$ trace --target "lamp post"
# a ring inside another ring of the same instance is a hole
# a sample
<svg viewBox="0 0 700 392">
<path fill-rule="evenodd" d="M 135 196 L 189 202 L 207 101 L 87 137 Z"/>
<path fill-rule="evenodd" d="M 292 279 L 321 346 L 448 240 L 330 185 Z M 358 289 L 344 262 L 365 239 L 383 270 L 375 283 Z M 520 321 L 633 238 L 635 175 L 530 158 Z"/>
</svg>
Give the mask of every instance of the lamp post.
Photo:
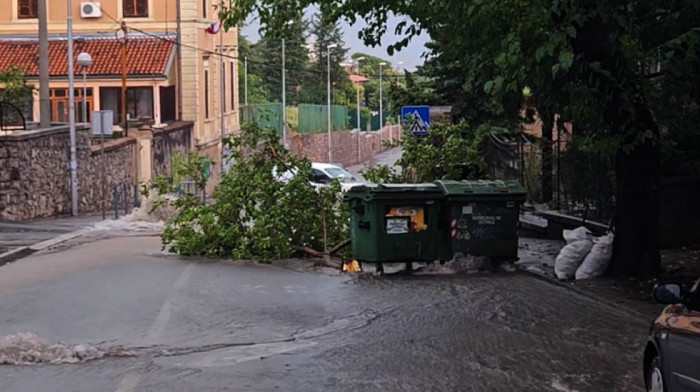
<svg viewBox="0 0 700 392">
<path fill-rule="evenodd" d="M 379 110 L 379 130 L 381 131 L 383 128 L 383 90 L 382 67 L 387 65 L 387 63 L 382 61 L 379 65 L 379 77 L 380 89 Z"/>
<path fill-rule="evenodd" d="M 358 165 L 361 161 L 361 144 L 360 146 L 361 138 L 360 136 L 361 132 L 361 111 L 360 88 L 360 84 L 358 80 L 357 87 L 357 126 L 358 130 L 357 135 L 357 159 Z M 359 77 L 360 71 L 360 62 L 366 59 L 365 57 L 359 57 L 355 59 L 356 72 Z"/>
<path fill-rule="evenodd" d="M 327 69 L 328 75 L 327 82 L 328 104 L 327 113 L 328 111 L 328 163 L 332 163 L 332 143 L 331 136 L 332 128 L 331 105 L 331 49 L 337 48 L 339 46 L 336 44 L 332 44 L 327 46 Z"/>
<path fill-rule="evenodd" d="M 287 141 L 287 127 L 286 104 L 286 43 L 285 38 L 282 38 L 281 44 L 282 54 L 282 119 L 283 143 L 284 148 L 288 148 Z M 293 24 L 295 20 L 290 20 L 285 23 L 285 26 L 289 26 Z"/>
<path fill-rule="evenodd" d="M 86 52 L 83 52 L 78 55 L 77 60 L 78 64 L 81 66 L 83 75 L 83 95 L 82 99 L 83 113 L 82 119 L 84 123 L 88 122 L 87 108 L 86 95 L 87 97 L 86 75 L 87 69 L 91 66 L 92 62 L 92 58 L 90 54 Z"/>
<path fill-rule="evenodd" d="M 122 78 L 121 99 L 122 105 L 121 112 L 123 127 L 124 136 L 128 136 L 128 126 L 126 100 L 126 77 L 127 73 L 126 64 L 126 57 L 127 53 L 126 49 L 127 41 L 127 34 L 126 25 L 123 21 L 120 29 L 116 33 L 116 38 L 120 43 L 122 47 Z"/>
<path fill-rule="evenodd" d="M 70 163 L 71 185 L 71 208 L 73 217 L 78 215 L 78 187 L 77 164 L 76 132 L 75 121 L 75 112 L 74 75 L 73 42 L 73 29 L 72 6 L 72 0 L 67 0 L 67 63 L 68 73 L 69 95 L 69 124 L 70 146 Z"/>
</svg>

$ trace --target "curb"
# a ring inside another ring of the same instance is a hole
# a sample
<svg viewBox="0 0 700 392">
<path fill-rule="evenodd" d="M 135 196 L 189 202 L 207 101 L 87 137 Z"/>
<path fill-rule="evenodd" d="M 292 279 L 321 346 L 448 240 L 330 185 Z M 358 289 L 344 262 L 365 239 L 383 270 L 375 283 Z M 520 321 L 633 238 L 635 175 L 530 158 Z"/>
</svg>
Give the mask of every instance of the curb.
<svg viewBox="0 0 700 392">
<path fill-rule="evenodd" d="M 36 243 L 32 245 L 22 247 L 0 254 L 0 267 L 8 263 L 13 262 L 62 243 L 81 236 L 84 232 L 81 230 L 76 231 L 60 235 L 51 239 Z"/>
<path fill-rule="evenodd" d="M 521 272 L 527 274 L 534 278 L 546 283 L 563 288 L 601 304 L 619 311 L 620 309 L 632 314 L 636 317 L 645 322 L 650 322 L 654 319 L 648 315 L 628 306 L 623 305 L 594 294 L 587 290 L 582 289 L 552 277 L 535 272 L 522 267 L 516 267 Z"/>
</svg>

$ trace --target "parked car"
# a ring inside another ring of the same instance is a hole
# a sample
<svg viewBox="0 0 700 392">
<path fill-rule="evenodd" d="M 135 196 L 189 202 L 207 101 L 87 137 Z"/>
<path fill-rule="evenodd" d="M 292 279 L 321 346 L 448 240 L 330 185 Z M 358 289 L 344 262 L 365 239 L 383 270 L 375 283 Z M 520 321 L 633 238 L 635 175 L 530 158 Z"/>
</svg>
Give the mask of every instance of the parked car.
<svg viewBox="0 0 700 392">
<path fill-rule="evenodd" d="M 331 182 L 335 179 L 339 179 L 341 183 L 341 187 L 343 191 L 347 191 L 354 186 L 366 184 L 365 183 L 338 165 L 323 163 L 312 163 L 312 175 L 309 180 L 312 186 L 318 188 L 330 186 Z M 286 181 L 295 174 L 288 172 L 278 176 L 280 181 Z"/>
<path fill-rule="evenodd" d="M 682 285 L 674 283 L 656 285 L 653 294 L 655 300 L 660 303 L 668 305 L 653 323 L 651 327 L 648 342 L 644 355 L 644 373 L 647 391 L 660 392 L 700 392 L 700 278 L 690 290 L 685 290 Z"/>
</svg>

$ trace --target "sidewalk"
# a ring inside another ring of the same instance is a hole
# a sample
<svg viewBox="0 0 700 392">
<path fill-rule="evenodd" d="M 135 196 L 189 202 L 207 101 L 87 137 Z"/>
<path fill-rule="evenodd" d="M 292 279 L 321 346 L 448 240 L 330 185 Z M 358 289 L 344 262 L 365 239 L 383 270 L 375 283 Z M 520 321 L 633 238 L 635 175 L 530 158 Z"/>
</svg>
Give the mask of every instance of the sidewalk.
<svg viewBox="0 0 700 392">
<path fill-rule="evenodd" d="M 102 214 L 88 214 L 76 217 L 69 216 L 65 217 L 51 218 L 20 222 L 0 221 L 0 254 L 9 251 L 23 247 L 30 246 L 36 243 L 48 240 L 63 234 L 74 232 L 92 225 L 102 220 Z M 113 216 L 107 215 L 107 219 L 113 219 Z"/>
<path fill-rule="evenodd" d="M 397 161 L 402 157 L 403 151 L 402 147 L 396 147 L 380 153 L 371 159 L 360 164 L 351 166 L 346 168 L 350 173 L 357 176 L 362 177 L 360 173 L 366 169 L 373 166 L 384 165 L 388 166 L 393 167 Z"/>
<path fill-rule="evenodd" d="M 621 307 L 634 313 L 644 320 L 651 321 L 664 306 L 654 303 L 651 294 L 652 287 L 657 283 L 657 279 L 625 279 L 604 277 L 587 280 L 567 281 L 562 281 L 556 278 L 554 271 L 555 258 L 565 243 L 561 241 L 530 238 L 520 238 L 519 254 L 520 260 L 515 264 L 519 268 L 542 280 L 574 291 L 580 294 L 617 308 Z"/>
</svg>

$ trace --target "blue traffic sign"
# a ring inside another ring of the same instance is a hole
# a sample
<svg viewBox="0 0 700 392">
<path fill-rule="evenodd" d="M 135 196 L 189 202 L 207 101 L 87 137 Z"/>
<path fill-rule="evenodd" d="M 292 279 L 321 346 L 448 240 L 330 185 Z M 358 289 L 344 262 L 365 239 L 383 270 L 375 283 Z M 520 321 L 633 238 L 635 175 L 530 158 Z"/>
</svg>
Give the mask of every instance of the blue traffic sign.
<svg viewBox="0 0 700 392">
<path fill-rule="evenodd" d="M 406 106 L 402 108 L 401 114 L 402 120 L 408 127 L 408 128 L 414 135 L 421 136 L 427 135 L 430 122 L 430 106 Z"/>
</svg>

